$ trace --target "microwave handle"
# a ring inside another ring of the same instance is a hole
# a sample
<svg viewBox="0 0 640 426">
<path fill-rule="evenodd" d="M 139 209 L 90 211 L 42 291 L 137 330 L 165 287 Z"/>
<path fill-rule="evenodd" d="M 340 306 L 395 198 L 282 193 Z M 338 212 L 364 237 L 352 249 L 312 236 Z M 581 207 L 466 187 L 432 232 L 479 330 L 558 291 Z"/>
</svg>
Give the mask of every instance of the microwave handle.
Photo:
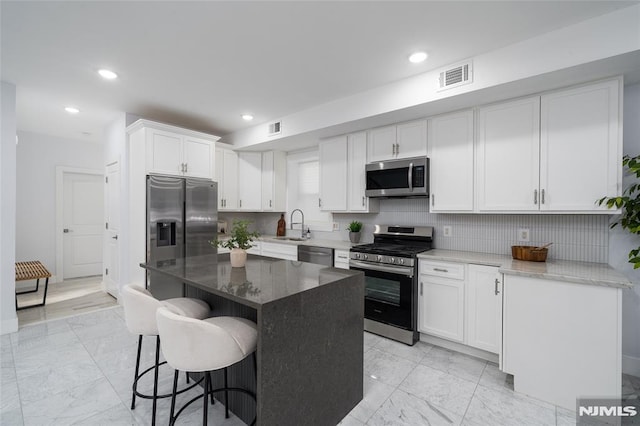
<svg viewBox="0 0 640 426">
<path fill-rule="evenodd" d="M 410 163 L 409 165 L 408 172 L 409 190 L 410 191 L 414 190 L 413 189 L 413 183 L 412 179 L 413 169 L 413 163 Z"/>
</svg>

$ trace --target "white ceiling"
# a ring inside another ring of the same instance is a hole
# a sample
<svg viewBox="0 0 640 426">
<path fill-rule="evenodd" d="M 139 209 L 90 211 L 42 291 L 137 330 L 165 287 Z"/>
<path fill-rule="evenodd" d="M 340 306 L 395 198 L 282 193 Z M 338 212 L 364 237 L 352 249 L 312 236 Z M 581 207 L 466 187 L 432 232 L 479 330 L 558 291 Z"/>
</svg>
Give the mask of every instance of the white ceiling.
<svg viewBox="0 0 640 426">
<path fill-rule="evenodd" d="M 1 1 L 1 77 L 17 86 L 17 129 L 70 138 L 100 142 L 104 128 L 122 111 L 220 136 L 326 102 L 434 69 L 639 2 L 635 1 L 572 1 L 368 2 L 254 2 L 186 1 L 37 2 Z M 406 59 L 415 49 L 429 52 L 427 61 L 416 66 Z M 115 81 L 103 81 L 95 72 L 100 68 L 111 68 L 121 76 Z M 82 112 L 72 117 L 62 109 L 67 105 L 77 106 Z M 251 124 L 241 120 L 241 113 L 252 112 L 256 118 Z"/>
</svg>

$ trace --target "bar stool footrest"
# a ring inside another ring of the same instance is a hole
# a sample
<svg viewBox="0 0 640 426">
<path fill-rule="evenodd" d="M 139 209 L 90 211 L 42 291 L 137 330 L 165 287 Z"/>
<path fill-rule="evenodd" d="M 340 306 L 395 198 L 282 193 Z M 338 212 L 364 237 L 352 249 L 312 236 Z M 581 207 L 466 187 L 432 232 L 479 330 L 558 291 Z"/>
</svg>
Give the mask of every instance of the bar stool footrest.
<svg viewBox="0 0 640 426">
<path fill-rule="evenodd" d="M 147 373 L 154 370 L 155 365 L 151 366 L 138 375 L 134 382 L 132 386 L 133 393 L 138 397 L 145 399 L 154 399 L 153 395 L 144 394 L 140 393 L 137 389 L 137 384 L 139 380 Z M 198 385 L 202 382 L 204 378 L 200 378 L 197 382 L 195 382 L 189 386 L 176 392 L 176 396 L 177 395 L 181 394 L 193 388 Z M 158 395 L 157 394 L 156 398 L 169 398 L 173 395 L 169 392 L 168 394 Z M 158 367 L 167 363 L 168 362 L 164 361 L 159 363 Z"/>
</svg>

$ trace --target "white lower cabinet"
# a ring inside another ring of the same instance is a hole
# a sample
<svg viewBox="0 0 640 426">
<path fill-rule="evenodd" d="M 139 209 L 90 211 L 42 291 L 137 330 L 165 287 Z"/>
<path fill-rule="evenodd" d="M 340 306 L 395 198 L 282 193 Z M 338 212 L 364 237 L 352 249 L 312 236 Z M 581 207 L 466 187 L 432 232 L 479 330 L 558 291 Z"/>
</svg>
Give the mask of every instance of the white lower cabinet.
<svg viewBox="0 0 640 426">
<path fill-rule="evenodd" d="M 464 339 L 464 272 L 465 264 L 425 261 L 420 260 L 419 265 L 419 289 L 418 328 L 420 332 L 462 343 Z"/>
<path fill-rule="evenodd" d="M 344 269 L 349 269 L 349 250 L 340 250 L 336 249 L 335 251 L 334 249 L 334 267 Z"/>
<path fill-rule="evenodd" d="M 502 324 L 502 277 L 497 267 L 449 262 L 420 260 L 419 265 L 419 308 L 418 320 L 420 332 L 460 343 L 499 355 L 501 350 Z"/>
<path fill-rule="evenodd" d="M 297 245 L 285 244 L 269 242 L 262 241 L 260 245 L 261 255 L 264 256 L 283 259 L 297 261 Z"/>
<path fill-rule="evenodd" d="M 502 275 L 498 271 L 498 267 L 479 265 L 468 265 L 468 269 L 466 293 L 466 314 L 465 318 L 466 338 L 466 344 L 493 353 L 499 354 L 501 348 L 502 326 Z"/>
</svg>

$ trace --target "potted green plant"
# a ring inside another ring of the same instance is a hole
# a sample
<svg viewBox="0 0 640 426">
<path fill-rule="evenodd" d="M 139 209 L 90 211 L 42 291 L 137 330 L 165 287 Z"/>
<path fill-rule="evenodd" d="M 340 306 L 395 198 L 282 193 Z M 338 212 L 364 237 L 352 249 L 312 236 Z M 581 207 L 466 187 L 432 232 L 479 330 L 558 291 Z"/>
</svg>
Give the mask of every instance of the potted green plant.
<svg viewBox="0 0 640 426">
<path fill-rule="evenodd" d="M 640 155 L 633 157 L 626 155 L 623 158 L 623 164 L 630 175 L 635 175 L 636 181 L 625 189 L 621 196 L 613 197 L 604 197 L 596 201 L 600 205 L 605 204 L 607 208 L 611 208 L 622 209 L 621 216 L 609 226 L 613 228 L 618 225 L 632 234 L 640 235 L 640 181 Z M 628 257 L 628 262 L 633 264 L 634 269 L 640 268 L 640 247 L 630 250 Z"/>
<path fill-rule="evenodd" d="M 361 231 L 363 226 L 362 222 L 357 221 L 353 221 L 348 225 L 347 229 L 349 232 L 349 236 L 350 242 L 354 243 L 358 243 L 360 239 Z"/>
<path fill-rule="evenodd" d="M 219 247 L 224 247 L 230 249 L 230 259 L 232 267 L 244 267 L 247 256 L 246 250 L 252 247 L 252 241 L 261 235 L 255 231 L 249 233 L 248 226 L 252 221 L 244 220 L 234 220 L 232 226 L 229 239 L 223 240 L 217 240 L 211 243 Z"/>
</svg>

